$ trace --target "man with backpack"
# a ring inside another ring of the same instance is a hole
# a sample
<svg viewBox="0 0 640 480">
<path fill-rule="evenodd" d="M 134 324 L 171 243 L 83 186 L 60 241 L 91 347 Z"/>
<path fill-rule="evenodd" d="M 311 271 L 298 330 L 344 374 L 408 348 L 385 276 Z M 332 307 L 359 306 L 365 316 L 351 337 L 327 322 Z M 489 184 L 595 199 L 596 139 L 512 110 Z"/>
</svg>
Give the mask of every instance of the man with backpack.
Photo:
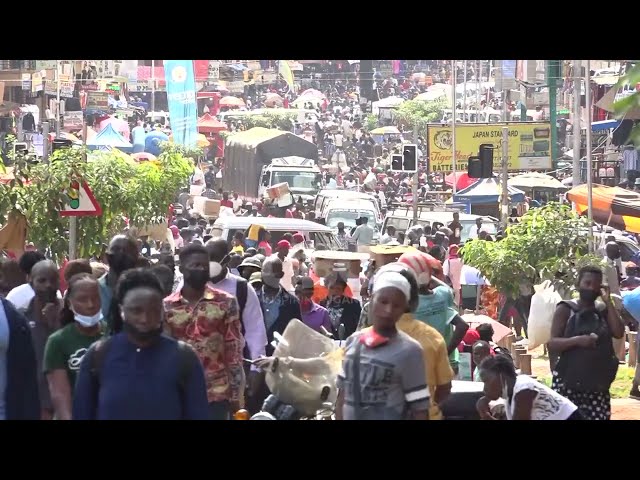
<svg viewBox="0 0 640 480">
<path fill-rule="evenodd" d="M 215 238 L 208 241 L 206 245 L 209 254 L 210 266 L 210 280 L 214 287 L 235 296 L 238 301 L 243 334 L 245 339 L 244 356 L 249 359 L 255 360 L 265 355 L 265 347 L 267 343 L 267 337 L 263 313 L 260 302 L 254 289 L 249 287 L 248 282 L 243 278 L 229 272 L 228 265 L 231 250 L 227 241 L 221 238 Z M 256 392 L 260 384 L 264 380 L 260 370 L 252 365 L 247 373 L 247 386 L 246 393 L 250 397 Z"/>
</svg>

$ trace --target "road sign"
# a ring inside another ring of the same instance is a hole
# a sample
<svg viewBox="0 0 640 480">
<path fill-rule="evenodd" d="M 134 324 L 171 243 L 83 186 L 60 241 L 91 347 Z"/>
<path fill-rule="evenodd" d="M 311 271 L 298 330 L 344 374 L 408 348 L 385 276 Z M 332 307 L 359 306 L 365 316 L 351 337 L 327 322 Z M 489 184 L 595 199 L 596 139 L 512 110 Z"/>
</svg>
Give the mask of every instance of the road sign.
<svg viewBox="0 0 640 480">
<path fill-rule="evenodd" d="M 98 216 L 102 215 L 102 209 L 86 182 L 82 180 L 73 180 L 69 188 L 66 192 L 69 198 L 69 201 L 60 212 L 60 216 Z"/>
</svg>

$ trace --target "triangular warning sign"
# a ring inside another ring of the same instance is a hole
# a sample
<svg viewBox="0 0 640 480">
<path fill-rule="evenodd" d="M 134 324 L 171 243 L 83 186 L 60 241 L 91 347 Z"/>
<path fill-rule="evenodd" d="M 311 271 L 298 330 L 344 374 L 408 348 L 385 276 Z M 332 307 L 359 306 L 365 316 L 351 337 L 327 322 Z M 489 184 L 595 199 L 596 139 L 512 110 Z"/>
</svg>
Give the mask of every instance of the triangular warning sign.
<svg viewBox="0 0 640 480">
<path fill-rule="evenodd" d="M 94 196 L 87 183 L 83 180 L 73 180 L 66 192 L 69 200 L 60 213 L 61 216 L 98 216 L 102 215 L 102 209 Z"/>
</svg>

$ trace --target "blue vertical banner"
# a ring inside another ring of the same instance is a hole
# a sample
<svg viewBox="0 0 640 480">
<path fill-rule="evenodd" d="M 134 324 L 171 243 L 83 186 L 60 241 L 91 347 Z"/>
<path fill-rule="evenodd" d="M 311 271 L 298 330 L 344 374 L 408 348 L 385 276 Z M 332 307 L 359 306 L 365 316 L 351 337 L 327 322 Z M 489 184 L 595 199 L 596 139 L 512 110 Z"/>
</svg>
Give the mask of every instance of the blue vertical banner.
<svg viewBox="0 0 640 480">
<path fill-rule="evenodd" d="M 170 124 L 174 143 L 193 149 L 197 143 L 197 110 L 196 89 L 193 60 L 165 60 L 164 65 L 167 97 L 170 117 Z"/>
</svg>

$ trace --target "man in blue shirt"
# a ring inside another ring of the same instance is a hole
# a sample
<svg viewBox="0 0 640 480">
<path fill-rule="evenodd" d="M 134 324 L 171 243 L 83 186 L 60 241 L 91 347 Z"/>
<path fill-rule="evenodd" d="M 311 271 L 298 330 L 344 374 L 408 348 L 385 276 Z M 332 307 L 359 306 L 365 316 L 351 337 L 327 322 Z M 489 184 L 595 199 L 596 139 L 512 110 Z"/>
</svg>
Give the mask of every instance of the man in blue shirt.
<svg viewBox="0 0 640 480">
<path fill-rule="evenodd" d="M 164 292 L 159 281 L 150 270 L 137 269 L 124 273 L 119 282 L 115 297 L 119 308 L 115 314 L 123 325 L 123 332 L 92 345 L 83 358 L 77 378 L 73 402 L 73 420 L 207 420 L 209 416 L 204 370 L 194 351 L 187 345 L 163 335 L 164 308 L 163 303 Z"/>
</svg>

